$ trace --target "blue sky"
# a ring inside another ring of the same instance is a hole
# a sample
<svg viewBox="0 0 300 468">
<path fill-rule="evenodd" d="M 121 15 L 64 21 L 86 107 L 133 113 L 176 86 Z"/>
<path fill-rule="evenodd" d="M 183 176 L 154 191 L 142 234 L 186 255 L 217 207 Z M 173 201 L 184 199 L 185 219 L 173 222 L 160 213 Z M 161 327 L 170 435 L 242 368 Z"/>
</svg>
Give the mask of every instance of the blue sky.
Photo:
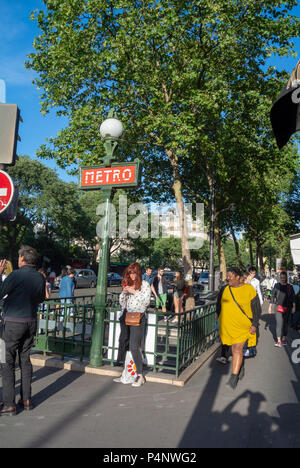
<svg viewBox="0 0 300 468">
<path fill-rule="evenodd" d="M 40 112 L 39 95 L 38 91 L 32 83 L 34 72 L 24 69 L 24 63 L 28 54 L 33 50 L 32 44 L 34 39 L 39 33 L 36 22 L 30 20 L 30 13 L 34 10 L 43 8 L 43 0 L 0 0 L 0 16 L 1 20 L 0 33 L 0 79 L 5 80 L 6 86 L 6 102 L 18 104 L 24 122 L 20 126 L 20 135 L 22 140 L 18 145 L 18 153 L 28 155 L 33 158 L 41 144 L 45 143 L 46 139 L 56 135 L 58 131 L 67 125 L 67 120 L 56 116 L 54 111 L 44 117 Z M 297 58 L 290 57 L 272 60 L 269 62 L 279 69 L 285 68 L 291 72 L 300 56 L 300 37 L 294 41 L 299 54 Z M 56 168 L 59 175 L 64 180 L 77 182 L 77 178 L 68 176 L 66 172 L 58 168 L 54 161 L 42 160 L 52 168 Z M 300 5 L 294 8 L 293 13 L 300 17 Z"/>
</svg>

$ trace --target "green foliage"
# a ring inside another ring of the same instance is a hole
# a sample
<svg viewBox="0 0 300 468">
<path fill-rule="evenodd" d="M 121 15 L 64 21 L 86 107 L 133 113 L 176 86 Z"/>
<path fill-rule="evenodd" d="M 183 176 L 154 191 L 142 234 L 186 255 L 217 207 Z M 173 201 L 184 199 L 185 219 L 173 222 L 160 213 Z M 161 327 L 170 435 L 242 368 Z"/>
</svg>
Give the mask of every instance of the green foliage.
<svg viewBox="0 0 300 468">
<path fill-rule="evenodd" d="M 280 207 L 282 193 L 287 191 L 289 182 L 296 172 L 296 152 L 290 145 L 282 152 L 277 151 L 270 127 L 269 111 L 287 78 L 287 73 L 279 73 L 272 67 L 266 68 L 266 61 L 272 54 L 285 55 L 294 54 L 291 38 L 300 35 L 299 19 L 288 13 L 297 1 L 275 0 L 256 1 L 240 0 L 183 0 L 146 2 L 122 0 L 113 3 L 109 0 L 45 0 L 45 10 L 31 15 L 37 22 L 41 32 L 34 42 L 35 52 L 30 54 L 27 66 L 37 72 L 36 84 L 42 91 L 41 100 L 42 112 L 46 113 L 53 107 L 59 107 L 58 114 L 69 117 L 69 126 L 40 148 L 39 156 L 55 159 L 60 166 L 74 172 L 74 163 L 97 164 L 104 154 L 98 131 L 99 124 L 107 114 L 109 108 L 114 107 L 125 126 L 125 134 L 120 153 L 120 159 L 131 159 L 138 155 L 144 162 L 143 187 L 137 193 L 148 200 L 154 197 L 170 201 L 173 197 L 173 182 L 181 180 L 184 199 L 204 201 L 208 206 L 212 191 L 212 171 L 214 167 L 216 178 L 216 200 L 218 216 L 217 223 L 223 232 L 229 229 L 225 219 L 230 217 L 235 229 L 245 229 L 249 237 L 262 244 L 266 241 L 267 231 L 288 230 L 289 220 Z M 233 201 L 237 205 L 235 214 L 225 211 Z"/>
</svg>

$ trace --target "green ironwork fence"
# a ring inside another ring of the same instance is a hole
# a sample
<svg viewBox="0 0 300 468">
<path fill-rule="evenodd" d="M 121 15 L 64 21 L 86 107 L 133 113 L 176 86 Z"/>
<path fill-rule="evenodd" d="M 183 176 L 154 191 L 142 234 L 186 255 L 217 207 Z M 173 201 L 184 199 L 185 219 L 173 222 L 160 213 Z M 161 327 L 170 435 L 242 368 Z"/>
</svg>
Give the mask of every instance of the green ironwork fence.
<svg viewBox="0 0 300 468">
<path fill-rule="evenodd" d="M 199 306 L 191 310 L 177 315 L 178 323 L 174 324 L 169 321 L 165 322 L 162 313 L 151 309 L 147 311 L 148 320 L 144 346 L 144 361 L 146 366 L 154 372 L 162 371 L 171 373 L 177 376 L 200 355 L 218 340 L 218 332 L 216 328 L 216 301 Z M 66 356 L 88 361 L 90 350 L 94 311 L 93 296 L 72 298 L 70 303 L 57 300 L 49 300 L 45 301 L 38 313 L 38 328 L 36 338 L 35 350 L 61 355 L 62 359 Z M 103 360 L 105 364 L 115 366 L 117 361 L 120 327 L 119 319 L 121 312 L 117 293 L 109 293 L 107 299 L 103 352 Z"/>
</svg>

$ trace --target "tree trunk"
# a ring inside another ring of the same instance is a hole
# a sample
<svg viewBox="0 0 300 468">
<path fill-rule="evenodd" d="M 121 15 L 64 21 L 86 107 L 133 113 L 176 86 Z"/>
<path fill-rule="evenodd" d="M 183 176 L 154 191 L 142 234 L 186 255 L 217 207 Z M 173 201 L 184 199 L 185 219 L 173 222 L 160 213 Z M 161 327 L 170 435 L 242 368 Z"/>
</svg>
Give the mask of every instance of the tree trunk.
<svg viewBox="0 0 300 468">
<path fill-rule="evenodd" d="M 252 266 L 254 265 L 254 261 L 253 252 L 252 243 L 250 239 L 249 241 L 249 247 L 250 261 L 250 265 Z"/>
<path fill-rule="evenodd" d="M 215 236 L 217 247 L 219 262 L 222 281 L 225 281 L 227 272 L 226 261 L 223 245 L 219 227 L 217 224 L 215 227 Z"/>
<path fill-rule="evenodd" d="M 262 274 L 265 275 L 265 265 L 263 255 L 263 251 L 261 243 L 259 240 L 256 240 L 257 246 L 257 258 L 259 259 L 259 263 L 260 269 Z"/>
<path fill-rule="evenodd" d="M 230 221 L 229 222 L 231 235 L 233 239 L 236 253 L 237 258 L 240 270 L 244 270 L 244 266 L 242 261 L 239 249 L 239 245 L 235 235 L 233 227 Z"/>
<path fill-rule="evenodd" d="M 186 300 L 185 310 L 190 310 L 195 307 L 194 293 L 193 288 L 193 267 L 190 252 L 189 244 L 185 227 L 185 216 L 184 205 L 182 197 L 182 184 L 180 178 L 178 166 L 178 161 L 176 157 L 173 152 L 167 151 L 168 156 L 173 168 L 174 180 L 173 185 L 173 189 L 179 215 L 180 225 L 181 240 L 182 256 L 184 271 L 184 275 L 186 279 L 186 283 L 189 287 L 188 290 L 188 294 Z"/>
</svg>

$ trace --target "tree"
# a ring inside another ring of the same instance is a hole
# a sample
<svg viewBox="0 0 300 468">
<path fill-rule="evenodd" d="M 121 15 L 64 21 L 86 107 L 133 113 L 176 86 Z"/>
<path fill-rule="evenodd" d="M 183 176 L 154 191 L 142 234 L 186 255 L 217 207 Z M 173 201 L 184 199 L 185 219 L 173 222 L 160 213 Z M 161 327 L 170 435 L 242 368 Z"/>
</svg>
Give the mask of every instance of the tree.
<svg viewBox="0 0 300 468">
<path fill-rule="evenodd" d="M 210 195 L 212 191 L 212 167 L 217 174 L 222 172 L 223 147 L 216 151 L 215 134 L 227 129 L 227 138 L 239 125 L 232 119 L 240 107 L 244 113 L 250 105 L 255 106 L 262 91 L 266 73 L 263 68 L 267 58 L 272 53 L 287 54 L 291 52 L 290 38 L 299 35 L 299 20 L 287 14 L 296 1 L 273 0 L 250 2 L 245 0 L 191 1 L 178 0 L 169 2 L 157 1 L 147 2 L 123 0 L 116 3 L 106 0 L 45 0 L 47 10 L 34 14 L 42 33 L 36 39 L 34 45 L 36 52 L 31 55 L 27 66 L 33 68 L 40 76 L 34 81 L 42 90 L 42 112 L 47 113 L 51 107 L 59 107 L 59 114 L 70 118 L 69 126 L 50 141 L 50 146 L 43 146 L 39 154 L 43 157 L 54 157 L 61 167 L 67 167 L 78 159 L 88 164 L 96 163 L 103 150 L 98 135 L 99 122 L 111 107 L 115 108 L 126 125 L 126 138 L 131 144 L 124 144 L 122 159 L 137 152 L 146 166 L 147 189 L 152 191 L 163 183 L 175 199 L 183 219 L 183 168 L 200 157 L 208 182 Z M 192 265 L 188 241 L 185 235 L 182 221 L 181 242 L 185 273 L 191 274 Z M 243 145 L 249 144 L 249 132 L 243 135 Z M 236 112 L 227 112 L 234 104 Z"/>
<path fill-rule="evenodd" d="M 6 250 L 5 254 L 9 259 L 13 259 L 20 245 L 26 237 L 33 235 L 48 238 L 61 242 L 67 252 L 73 239 L 84 238 L 89 235 L 86 228 L 88 224 L 88 218 L 79 202 L 79 190 L 75 184 L 61 181 L 54 170 L 50 169 L 39 161 L 31 159 L 27 156 L 20 156 L 15 166 L 8 168 L 8 172 L 19 189 L 19 198 L 17 215 L 15 222 L 3 223 L 1 235 Z"/>
</svg>

